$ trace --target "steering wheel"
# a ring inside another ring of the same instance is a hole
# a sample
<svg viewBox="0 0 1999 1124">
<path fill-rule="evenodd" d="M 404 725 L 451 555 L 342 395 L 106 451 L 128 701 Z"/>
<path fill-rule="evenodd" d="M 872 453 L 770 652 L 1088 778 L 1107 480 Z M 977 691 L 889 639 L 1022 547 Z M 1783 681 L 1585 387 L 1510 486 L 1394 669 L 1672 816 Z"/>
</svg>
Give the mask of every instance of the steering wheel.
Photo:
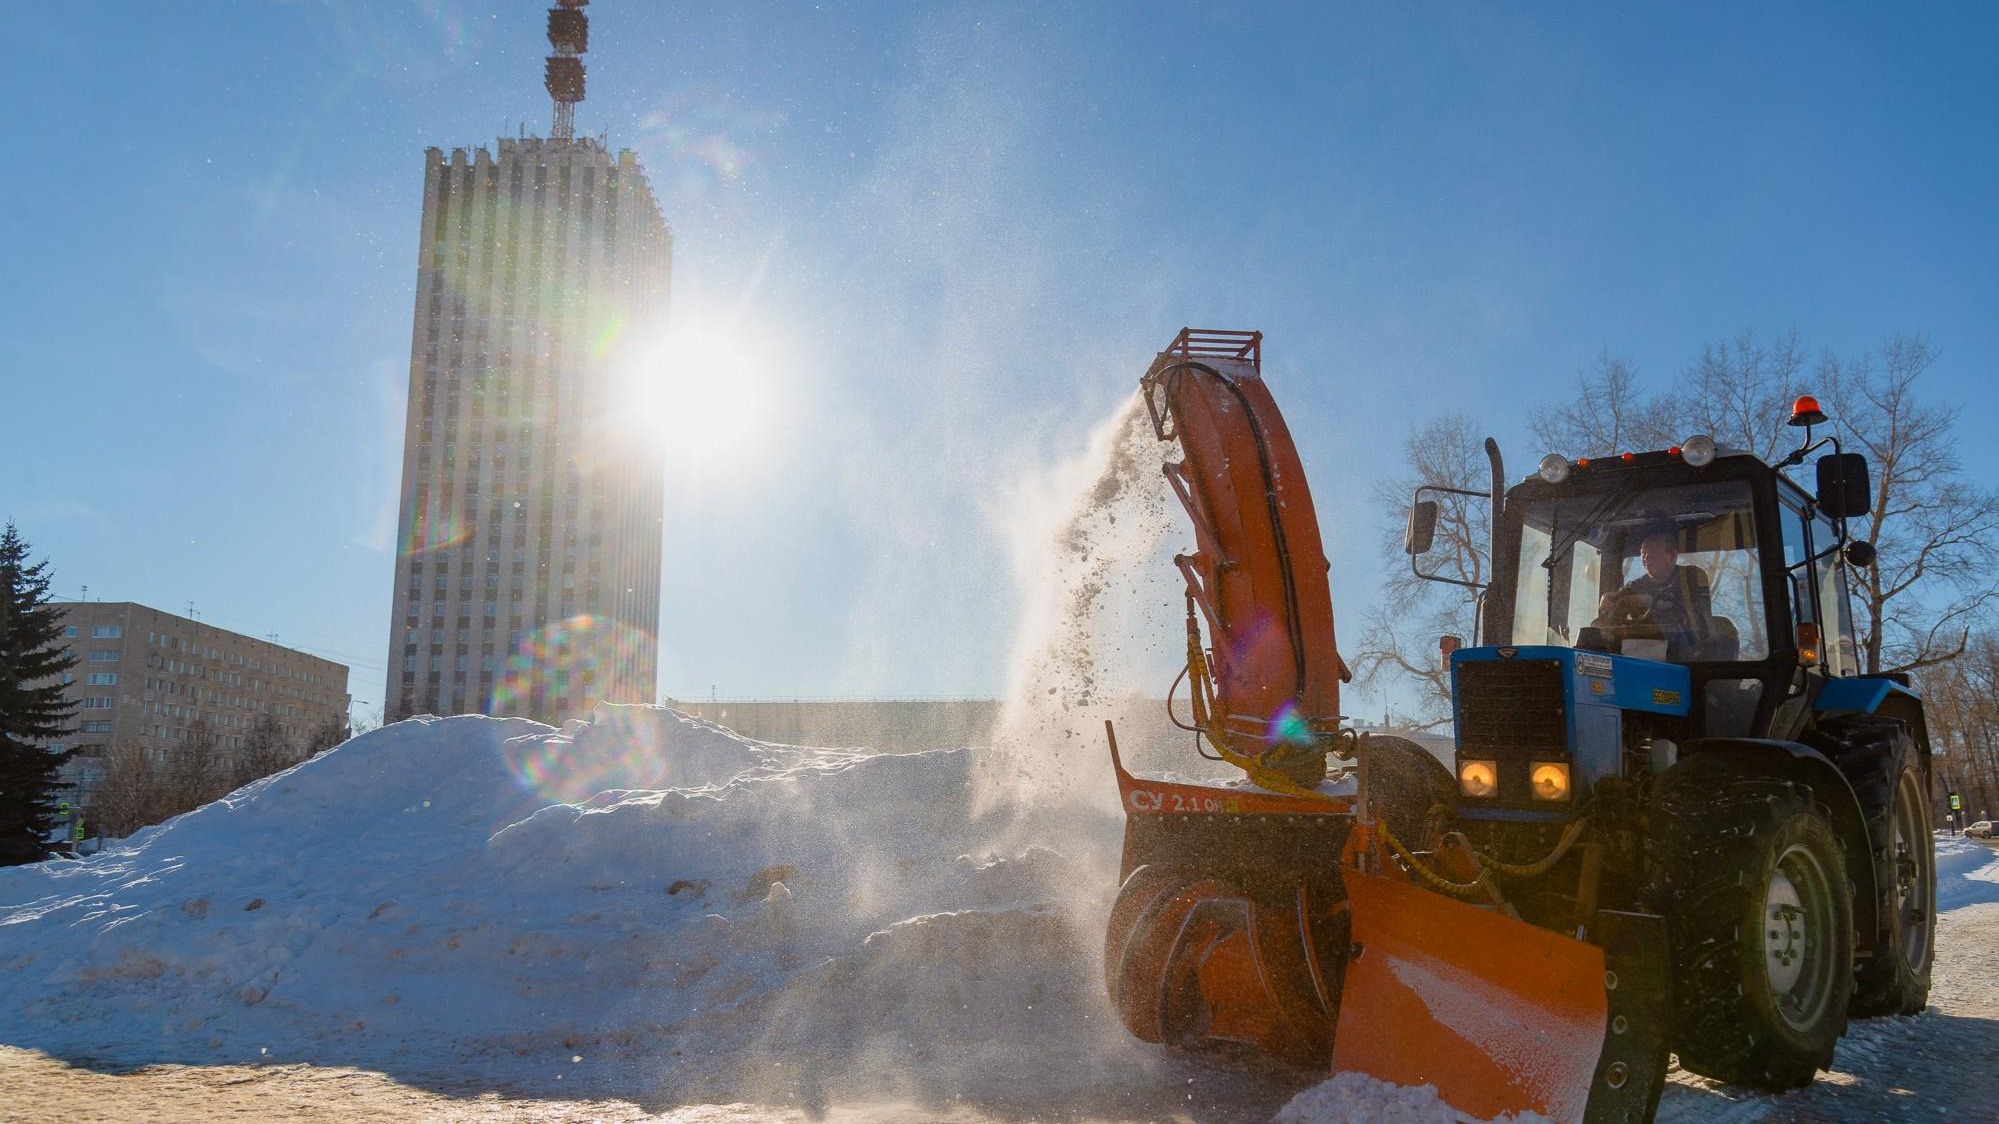
<svg viewBox="0 0 1999 1124">
<path fill-rule="evenodd" d="M 1601 630 L 1606 639 L 1621 642 L 1625 640 L 1664 639 L 1664 632 L 1652 615 L 1649 605 L 1644 598 L 1636 594 L 1621 590 L 1606 595 L 1594 626 Z"/>
</svg>

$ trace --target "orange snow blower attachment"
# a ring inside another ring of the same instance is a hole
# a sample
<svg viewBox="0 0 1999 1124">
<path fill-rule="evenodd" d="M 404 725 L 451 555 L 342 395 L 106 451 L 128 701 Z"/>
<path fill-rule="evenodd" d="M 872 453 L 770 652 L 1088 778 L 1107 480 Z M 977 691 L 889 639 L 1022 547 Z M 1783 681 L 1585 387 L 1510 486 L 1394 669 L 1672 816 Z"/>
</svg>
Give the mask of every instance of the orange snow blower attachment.
<svg viewBox="0 0 1999 1124">
<path fill-rule="evenodd" d="M 1576 848 L 1588 821 L 1574 818 L 1541 862 L 1514 865 L 1472 852 L 1463 835 L 1447 834 L 1459 783 L 1427 750 L 1405 739 L 1341 730 L 1337 689 L 1348 673 L 1336 650 L 1325 553 L 1298 452 L 1260 376 L 1260 333 L 1183 330 L 1141 381 L 1158 436 L 1178 443 L 1183 458 L 1163 468 L 1193 525 L 1196 550 L 1176 559 L 1188 587 L 1187 668 L 1194 736 L 1206 755 L 1242 768 L 1248 782 L 1172 783 L 1131 775 L 1106 724 L 1126 825 L 1121 884 L 1104 945 L 1106 987 L 1125 1026 L 1142 1040 L 1187 1046 L 1246 1045 L 1294 1064 L 1359 1072 L 1396 1084 L 1432 1087 L 1454 1110 L 1480 1119 L 1532 1111 L 1560 1124 L 1639 1124 L 1650 1119 L 1664 1075 L 1667 947 L 1659 917 L 1596 909 L 1598 843 Z M 1573 879 L 1559 895 L 1523 900 L 1524 921 L 1490 875 L 1539 878 L 1554 869 Z M 1329 781 L 1328 758 L 1350 763 Z"/>
<path fill-rule="evenodd" d="M 1194 526 L 1196 550 L 1175 559 L 1185 578 L 1189 603 L 1189 671 L 1195 726 L 1208 734 L 1216 750 L 1265 785 L 1314 785 L 1324 776 L 1327 748 L 1338 735 L 1338 684 L 1350 676 L 1337 651 L 1326 561 L 1302 464 L 1288 431 L 1260 375 L 1261 333 L 1183 329 L 1140 381 L 1157 436 L 1179 444 L 1183 458 L 1162 468 Z M 1203 652 L 1194 609 L 1206 623 L 1213 646 Z"/>
</svg>

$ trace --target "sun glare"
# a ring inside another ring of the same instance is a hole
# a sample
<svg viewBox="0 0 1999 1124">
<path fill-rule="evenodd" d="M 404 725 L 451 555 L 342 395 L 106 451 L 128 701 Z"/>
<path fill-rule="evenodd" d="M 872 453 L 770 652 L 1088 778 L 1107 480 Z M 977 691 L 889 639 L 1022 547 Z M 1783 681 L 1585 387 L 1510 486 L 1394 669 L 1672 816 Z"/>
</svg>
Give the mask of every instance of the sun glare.
<svg viewBox="0 0 1999 1124">
<path fill-rule="evenodd" d="M 671 330 L 654 344 L 640 348 L 625 367 L 620 420 L 668 461 L 698 468 L 724 460 L 743 450 L 767 429 L 773 412 L 770 391 L 771 358 L 764 343 L 748 332 L 723 333 L 698 329 Z"/>
</svg>

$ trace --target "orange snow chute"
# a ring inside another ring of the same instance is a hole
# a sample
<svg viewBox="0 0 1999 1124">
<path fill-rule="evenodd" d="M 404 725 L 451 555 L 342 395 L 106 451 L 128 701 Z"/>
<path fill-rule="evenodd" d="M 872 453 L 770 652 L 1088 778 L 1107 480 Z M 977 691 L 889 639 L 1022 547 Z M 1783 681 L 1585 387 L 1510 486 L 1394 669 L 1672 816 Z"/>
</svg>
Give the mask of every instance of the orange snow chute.
<svg viewBox="0 0 1999 1124">
<path fill-rule="evenodd" d="M 1164 465 L 1165 475 L 1194 525 L 1196 550 L 1175 559 L 1207 625 L 1218 720 L 1234 750 L 1247 756 L 1332 738 L 1339 726 L 1339 683 L 1349 676 L 1336 648 L 1328 566 L 1303 467 L 1287 428 L 1260 375 L 1260 332 L 1183 329 L 1168 349 L 1159 354 L 1140 383 L 1157 436 L 1180 444 L 1182 460 Z"/>
</svg>

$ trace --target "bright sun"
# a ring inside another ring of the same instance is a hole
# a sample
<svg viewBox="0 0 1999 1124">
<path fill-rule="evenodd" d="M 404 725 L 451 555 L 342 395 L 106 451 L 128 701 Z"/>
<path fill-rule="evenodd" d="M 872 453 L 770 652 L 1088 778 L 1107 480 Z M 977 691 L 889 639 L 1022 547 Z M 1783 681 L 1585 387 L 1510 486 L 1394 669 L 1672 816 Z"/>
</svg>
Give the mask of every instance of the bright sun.
<svg viewBox="0 0 1999 1124">
<path fill-rule="evenodd" d="M 626 389 L 619 407 L 627 414 L 621 419 L 671 462 L 694 466 L 708 465 L 748 446 L 767 427 L 772 411 L 769 391 L 770 361 L 767 351 L 751 332 L 725 334 L 697 329 L 674 329 L 652 345 L 639 348 L 622 372 Z"/>
</svg>

